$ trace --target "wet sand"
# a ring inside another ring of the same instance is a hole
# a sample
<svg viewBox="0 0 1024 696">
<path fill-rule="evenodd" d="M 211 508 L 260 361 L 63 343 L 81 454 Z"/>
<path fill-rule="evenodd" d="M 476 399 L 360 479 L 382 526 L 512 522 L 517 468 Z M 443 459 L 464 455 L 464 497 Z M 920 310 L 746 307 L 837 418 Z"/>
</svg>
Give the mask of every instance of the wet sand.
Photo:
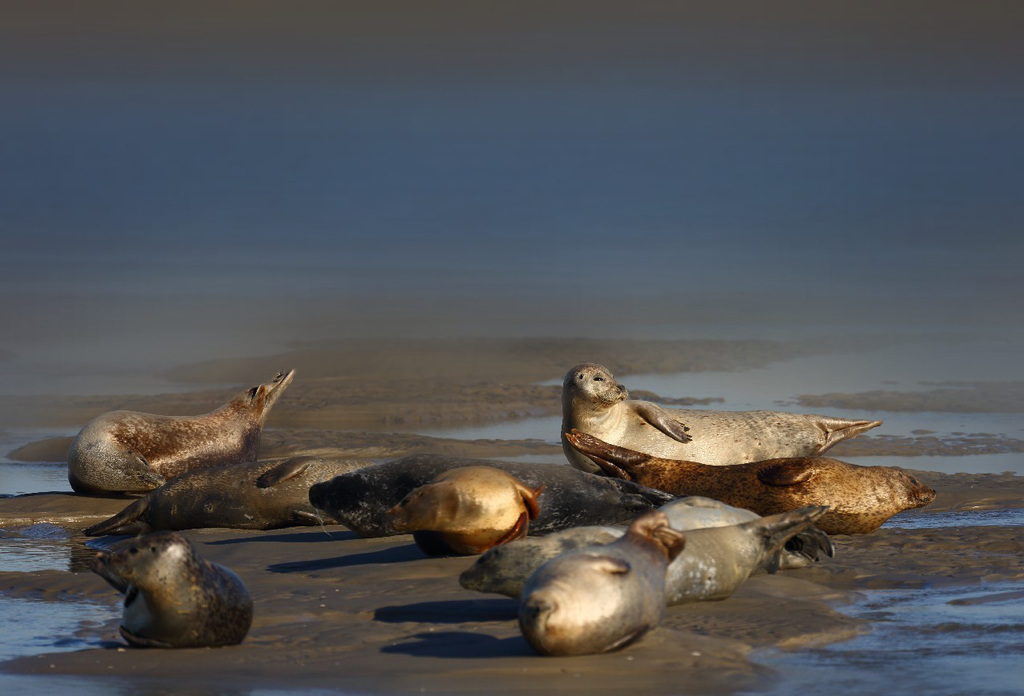
<svg viewBox="0 0 1024 696">
<path fill-rule="evenodd" d="M 8 673 L 91 676 L 132 681 L 140 690 L 173 679 L 175 686 L 245 691 L 251 688 L 324 688 L 371 693 L 429 690 L 452 692 L 643 689 L 655 693 L 728 693 L 769 687 L 779 675 L 751 660 L 752 650 L 773 647 L 795 651 L 853 637 L 870 626 L 838 610 L 860 590 L 976 583 L 1024 578 L 1024 545 L 1018 529 L 992 526 L 931 529 L 881 529 L 869 535 L 835 537 L 836 556 L 808 569 L 752 578 L 729 600 L 670 607 L 663 625 L 637 644 L 611 655 L 549 659 L 534 655 L 517 630 L 514 600 L 462 590 L 456 578 L 474 560 L 425 558 L 408 536 L 363 540 L 338 525 L 273 531 L 199 530 L 185 532 L 205 557 L 233 568 L 247 584 L 257 605 L 252 631 L 240 647 L 184 651 L 128 650 L 119 642 L 116 619 L 101 627 L 83 629 L 97 648 L 16 659 L 1 666 Z M 241 386 L 167 396 L 85 397 L 34 402 L 35 427 L 67 427 L 114 407 L 183 413 L 208 411 L 230 395 L 285 368 L 297 368 L 296 380 L 270 415 L 263 456 L 318 452 L 348 457 L 388 458 L 422 450 L 498 458 L 530 453 L 561 459 L 560 449 L 541 441 L 447 441 L 403 432 L 412 423 L 458 423 L 558 413 L 558 387 L 536 384 L 557 379 L 576 361 L 602 361 L 618 373 L 737 368 L 766 362 L 810 346 L 751 342 L 655 342 L 588 345 L 565 342 L 419 342 L 347 343 L 319 346 L 263 360 L 203 364 L 175 371 L 179 379 L 220 384 L 234 380 Z M 42 494 L 0 499 L 0 526 L 11 531 L 45 521 L 73 530 L 70 571 L 0 572 L 0 594 L 57 602 L 88 600 L 118 606 L 121 597 L 84 566 L 90 553 L 79 530 L 122 509 L 128 501 L 63 494 Z M 1005 475 L 948 475 L 924 471 L 920 475 L 939 491 L 935 502 L 911 515 L 1024 507 L 1024 478 Z M 51 461 L 68 447 L 66 439 L 32 444 L 11 459 Z M 885 438 L 863 437 L 835 448 L 836 457 L 885 447 Z M 911 469 L 927 469 L 926 455 L 907 459 Z M 900 444 L 912 450 L 914 437 Z"/>
</svg>

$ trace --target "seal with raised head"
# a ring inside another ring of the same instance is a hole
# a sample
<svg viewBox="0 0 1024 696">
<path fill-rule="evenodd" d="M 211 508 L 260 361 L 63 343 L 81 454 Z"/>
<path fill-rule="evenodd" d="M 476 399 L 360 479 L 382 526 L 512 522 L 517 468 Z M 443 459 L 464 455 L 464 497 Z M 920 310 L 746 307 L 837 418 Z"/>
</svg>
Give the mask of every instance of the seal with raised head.
<svg viewBox="0 0 1024 696">
<path fill-rule="evenodd" d="M 839 442 L 880 425 L 881 421 L 855 420 L 808 414 L 798 414 L 765 410 L 738 412 L 692 409 L 669 409 L 647 401 L 629 399 L 627 391 L 604 366 L 584 362 L 572 368 L 564 377 L 562 393 L 562 433 L 577 429 L 612 444 L 661 457 L 696 461 L 709 465 L 728 465 L 782 457 L 816 456 L 822 454 Z M 562 435 L 563 452 L 573 466 L 592 473 L 600 469 L 569 445 Z"/>
<path fill-rule="evenodd" d="M 388 511 L 396 531 L 411 531 L 417 544 L 427 555 L 477 555 L 488 549 L 527 536 L 530 520 L 536 519 L 539 513 L 538 498 L 545 486 L 531 488 L 509 473 L 491 466 L 469 466 L 447 470 L 429 483 L 414 490 Z"/>
<path fill-rule="evenodd" d="M 313 505 L 363 537 L 389 536 L 401 533 L 387 512 L 415 489 L 429 483 L 448 470 L 468 466 L 491 466 L 507 472 L 518 479 L 528 488 L 535 490 L 544 485 L 543 502 L 536 518 L 529 523 L 530 534 L 545 534 L 575 526 L 619 523 L 633 519 L 640 512 L 657 507 L 672 500 L 675 496 L 626 481 L 583 472 L 563 465 L 498 461 L 426 454 L 420 454 L 378 464 L 344 474 L 310 487 L 309 500 Z"/>
<path fill-rule="evenodd" d="M 683 533 L 672 529 L 663 513 L 650 510 L 638 516 L 631 524 L 623 537 L 610 543 L 571 551 L 548 561 L 529 577 L 523 589 L 518 614 L 520 628 L 527 642 L 540 654 L 557 656 L 602 653 L 621 648 L 633 642 L 660 623 L 666 604 L 666 571 L 670 562 L 682 551 L 686 543 Z"/>
<path fill-rule="evenodd" d="M 216 410 L 197 416 L 168 416 L 121 410 L 104 413 L 86 424 L 72 443 L 68 455 L 68 475 L 70 484 L 76 492 L 96 494 L 115 493 L 140 494 L 158 487 L 170 479 L 195 468 L 258 460 L 261 433 L 267 414 L 293 379 L 293 371 L 278 374 L 271 382 L 253 387 Z"/>
<path fill-rule="evenodd" d="M 787 554 L 784 550 L 786 543 L 813 529 L 813 521 L 824 512 L 824 508 L 811 506 L 799 510 L 764 518 L 755 515 L 753 520 L 728 525 L 679 530 L 672 522 L 673 514 L 665 514 L 672 528 L 686 533 L 686 546 L 668 566 L 666 578 L 666 603 L 671 605 L 697 601 L 722 599 L 731 595 L 752 574 L 777 572 Z M 467 589 L 519 597 L 527 578 L 546 561 L 577 548 L 610 542 L 621 537 L 624 530 L 614 527 L 579 527 L 548 536 L 523 540 L 487 551 L 460 576 L 460 584 Z M 831 543 L 825 538 L 828 556 L 833 554 Z M 820 531 L 815 530 L 811 537 L 825 537 Z M 671 503 L 661 509 L 662 513 L 677 504 Z"/>
<path fill-rule="evenodd" d="M 270 460 L 196 469 L 178 476 L 133 502 L 118 514 L 85 530 L 87 536 L 110 534 L 139 534 L 153 531 L 201 528 L 271 529 L 295 526 L 310 526 L 324 524 L 324 517 L 309 502 L 309 488 L 314 484 L 372 463 L 359 460 L 335 460 L 303 456 L 279 460 Z"/>
<path fill-rule="evenodd" d="M 678 495 L 697 495 L 709 497 L 767 516 L 809 505 L 825 505 L 830 509 L 814 524 L 827 534 L 854 534 L 871 532 L 900 511 L 924 506 L 934 499 L 936 492 L 909 473 L 897 468 L 880 466 L 860 466 L 824 457 L 781 458 L 728 466 L 711 466 L 689 461 L 661 458 L 609 444 L 587 434 L 574 431 L 564 434 L 568 442 L 581 453 L 587 456 L 608 475 L 653 487 Z"/>
<path fill-rule="evenodd" d="M 183 648 L 226 646 L 241 643 L 249 630 L 253 615 L 253 603 L 243 582 L 229 569 L 200 558 L 188 540 L 175 532 L 158 532 L 128 540 L 112 551 L 99 552 L 93 559 L 91 569 L 125 596 L 120 633 L 130 645 L 140 647 Z"/>
</svg>

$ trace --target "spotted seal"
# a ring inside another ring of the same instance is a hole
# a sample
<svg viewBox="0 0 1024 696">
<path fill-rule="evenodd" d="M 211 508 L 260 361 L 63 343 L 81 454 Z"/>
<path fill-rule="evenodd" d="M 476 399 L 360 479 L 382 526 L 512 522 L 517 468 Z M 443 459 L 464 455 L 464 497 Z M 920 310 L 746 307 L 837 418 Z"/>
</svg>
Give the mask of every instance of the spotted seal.
<svg viewBox="0 0 1024 696">
<path fill-rule="evenodd" d="M 741 412 L 665 408 L 651 402 L 629 399 L 627 391 L 604 366 L 584 362 L 570 369 L 564 378 L 562 393 L 562 433 L 577 429 L 612 444 L 661 457 L 685 459 L 711 465 L 727 465 L 781 457 L 813 456 L 822 454 L 839 442 L 880 425 L 881 421 L 854 420 L 807 414 L 797 414 L 764 410 Z M 595 472 L 599 470 L 589 459 L 573 449 L 563 436 L 563 450 L 570 463 L 581 470 Z"/>
<path fill-rule="evenodd" d="M 670 527 L 663 512 L 649 511 L 638 516 L 631 524 L 623 537 L 605 545 L 588 547 L 568 552 L 545 563 L 529 577 L 523 589 L 518 612 L 519 625 L 525 639 L 540 654 L 557 656 L 601 653 L 621 648 L 635 641 L 660 623 L 666 604 L 666 568 L 687 544 L 684 535 Z"/>
<path fill-rule="evenodd" d="M 130 504 L 118 514 L 85 530 L 87 537 L 111 534 L 138 534 L 160 530 L 178 530 L 198 528 L 275 529 L 292 526 L 319 525 L 333 520 L 324 518 L 309 502 L 309 488 L 314 484 L 372 463 L 368 461 L 323 459 L 312 457 L 294 457 L 289 459 L 252 462 L 197 469 L 183 473 Z"/>
<path fill-rule="evenodd" d="M 412 491 L 388 512 L 395 530 L 412 532 L 419 547 L 430 555 L 476 555 L 488 549 L 527 536 L 530 520 L 536 519 L 539 513 L 538 497 L 545 487 L 530 488 L 509 473 L 491 466 L 470 466 L 451 469 L 441 474 L 431 482 Z"/>
<path fill-rule="evenodd" d="M 824 552 L 833 556 L 833 547 L 825 535 L 811 525 L 826 510 L 822 507 L 809 506 L 800 510 L 763 518 L 754 515 L 754 519 L 735 524 L 682 530 L 672 523 L 673 517 L 685 521 L 686 511 L 679 509 L 684 499 L 660 508 L 673 528 L 686 534 L 686 546 L 668 566 L 666 578 L 666 602 L 671 605 L 697 601 L 722 599 L 731 595 L 752 574 L 776 572 L 787 555 L 807 562 L 792 565 L 799 568 L 810 562 L 808 557 L 784 549 L 786 543 L 804 534 L 818 545 L 824 536 Z M 546 561 L 581 547 L 609 543 L 621 537 L 624 532 L 620 527 L 577 527 L 545 537 L 531 538 L 489 550 L 460 575 L 460 584 L 467 589 L 518 597 L 528 577 Z"/>
<path fill-rule="evenodd" d="M 113 551 L 100 551 L 92 560 L 91 569 L 125 596 L 120 633 L 130 645 L 140 647 L 183 648 L 227 646 L 241 643 L 250 628 L 253 615 L 253 603 L 243 582 L 228 568 L 201 559 L 188 540 L 175 532 L 157 532 L 129 540 Z"/>
<path fill-rule="evenodd" d="M 196 468 L 257 460 L 262 429 L 267 415 L 294 377 L 293 370 L 278 375 L 270 382 L 253 387 L 216 410 L 197 416 L 168 416 L 121 410 L 102 414 L 85 425 L 72 443 L 68 455 L 68 475 L 70 484 L 76 492 L 98 494 L 121 493 L 139 494 L 156 488 L 177 475 Z"/>
<path fill-rule="evenodd" d="M 512 462 L 421 454 L 378 464 L 337 476 L 333 480 L 312 485 L 308 496 L 312 505 L 364 537 L 378 537 L 399 534 L 387 512 L 413 490 L 430 482 L 445 471 L 466 466 L 490 466 L 506 471 L 532 490 L 544 486 L 543 501 L 536 519 L 530 521 L 530 534 L 545 534 L 575 526 L 618 523 L 630 520 L 643 510 L 652 509 L 672 500 L 675 496 L 629 482 L 583 472 L 564 465 Z"/>
<path fill-rule="evenodd" d="M 853 534 L 872 532 L 896 513 L 926 505 L 934 499 L 935 491 L 907 472 L 893 467 L 856 465 L 825 457 L 782 458 L 728 466 L 710 466 L 688 461 L 661 458 L 612 445 L 577 430 L 564 434 L 570 444 L 588 457 L 608 475 L 636 482 L 678 495 L 698 495 L 710 497 L 766 516 L 808 505 L 826 505 L 830 509 L 814 524 L 827 534 Z"/>
</svg>

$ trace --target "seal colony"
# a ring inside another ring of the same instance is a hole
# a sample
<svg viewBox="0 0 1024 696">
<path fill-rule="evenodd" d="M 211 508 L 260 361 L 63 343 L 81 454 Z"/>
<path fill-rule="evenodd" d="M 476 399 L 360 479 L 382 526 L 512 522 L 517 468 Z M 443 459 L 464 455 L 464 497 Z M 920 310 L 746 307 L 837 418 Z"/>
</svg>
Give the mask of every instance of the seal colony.
<svg viewBox="0 0 1024 696">
<path fill-rule="evenodd" d="M 91 568 L 126 596 L 121 633 L 132 646 L 187 647 L 229 645 L 243 641 L 252 619 L 252 604 L 244 585 L 230 570 L 201 560 L 183 537 L 167 530 L 218 526 L 260 530 L 337 520 L 364 538 L 412 532 L 415 543 L 428 555 L 485 554 L 459 578 L 464 588 L 519 597 L 518 623 L 526 642 L 543 655 L 577 655 L 604 652 L 628 645 L 659 624 L 667 605 L 727 598 L 753 574 L 803 567 L 835 552 L 827 533 L 869 532 L 898 511 L 928 503 L 935 493 L 898 469 L 857 466 L 816 456 L 728 464 L 764 452 L 819 452 L 881 423 L 766 411 L 744 413 L 669 410 L 649 402 L 633 401 L 604 367 L 587 362 L 570 369 L 563 386 L 563 420 L 594 431 L 564 430 L 560 436 L 571 467 L 420 454 L 382 463 L 305 457 L 257 462 L 263 420 L 295 373 L 282 373 L 205 416 L 171 417 L 114 410 L 85 425 L 69 452 L 69 479 L 77 492 L 149 492 L 116 515 L 86 530 L 87 535 L 142 534 L 93 559 Z M 636 450 L 600 439 L 594 432 L 662 452 L 684 452 L 710 459 L 708 465 Z"/>
<path fill-rule="evenodd" d="M 562 441 L 564 454 L 573 466 L 585 471 L 596 472 L 600 469 L 566 441 L 564 434 L 575 429 L 614 445 L 669 459 L 682 459 L 718 466 L 765 460 L 771 458 L 821 455 L 842 440 L 853 437 L 879 425 L 881 421 L 853 420 L 825 416 L 768 411 L 731 412 L 708 410 L 667 409 L 651 402 L 628 399 L 627 391 L 604 366 L 592 363 L 582 363 L 570 369 L 563 380 L 562 399 Z"/>
<path fill-rule="evenodd" d="M 255 461 L 259 453 L 261 432 L 268 413 L 292 381 L 295 373 L 279 373 L 269 382 L 253 387 L 216 410 L 197 416 L 169 416 L 127 411 L 114 411 L 102 414 L 85 425 L 72 443 L 68 455 L 68 482 L 76 492 L 102 494 L 120 493 L 139 494 L 157 488 L 170 479 L 192 469 Z"/>
<path fill-rule="evenodd" d="M 689 461 L 666 459 L 611 445 L 587 434 L 575 431 L 564 434 L 570 445 L 588 457 L 608 475 L 649 486 L 678 495 L 697 495 L 710 497 L 766 516 L 808 505 L 826 505 L 830 510 L 817 521 L 817 527 L 830 534 L 855 534 L 872 532 L 896 513 L 926 505 L 934 499 L 935 491 L 900 469 L 878 466 L 864 467 L 824 457 L 789 458 L 716 467 Z"/>
</svg>

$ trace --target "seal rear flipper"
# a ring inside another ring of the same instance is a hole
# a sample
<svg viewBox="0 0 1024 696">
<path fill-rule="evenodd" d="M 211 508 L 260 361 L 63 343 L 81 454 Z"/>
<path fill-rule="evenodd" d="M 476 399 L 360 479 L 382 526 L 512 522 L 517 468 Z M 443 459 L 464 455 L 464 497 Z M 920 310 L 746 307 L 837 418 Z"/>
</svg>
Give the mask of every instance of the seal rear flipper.
<svg viewBox="0 0 1024 696">
<path fill-rule="evenodd" d="M 811 526 L 813 522 L 827 511 L 828 507 L 810 505 L 791 511 L 769 516 L 741 524 L 743 527 L 757 530 L 762 537 L 767 561 L 763 564 L 763 569 L 770 574 L 774 574 L 781 566 L 781 551 L 787 541 Z"/>
<path fill-rule="evenodd" d="M 122 625 L 119 628 L 121 636 L 131 645 L 135 647 L 156 648 L 162 648 L 167 649 L 175 647 L 168 643 L 136 635 Z"/>
<path fill-rule="evenodd" d="M 870 421 L 866 420 L 854 420 L 823 416 L 808 416 L 814 424 L 818 428 L 824 433 L 824 443 L 818 451 L 819 454 L 826 452 L 840 441 L 854 437 L 882 424 L 881 420 Z"/>
<path fill-rule="evenodd" d="M 827 534 L 814 525 L 810 526 L 787 541 L 783 548 L 782 562 L 779 567 L 783 569 L 805 567 L 817 561 L 822 553 L 830 558 L 835 556 L 835 549 L 833 543 Z"/>
<path fill-rule="evenodd" d="M 529 520 L 533 520 L 537 518 L 540 512 L 539 504 L 537 498 L 546 489 L 546 484 L 542 484 L 533 490 L 516 479 L 517 488 L 520 493 L 528 515 Z"/>
<path fill-rule="evenodd" d="M 84 530 L 84 535 L 92 537 L 106 535 L 135 535 L 153 531 L 152 527 L 141 518 L 149 504 L 149 498 L 142 498 L 132 503 L 119 513 L 106 520 Z"/>
<path fill-rule="evenodd" d="M 610 444 L 584 432 L 575 429 L 564 434 L 567 441 L 577 450 L 592 460 L 607 475 L 630 481 L 635 481 L 637 471 L 641 470 L 644 465 L 652 459 L 651 455 Z"/>
<path fill-rule="evenodd" d="M 526 511 L 519 516 L 517 521 L 510 530 L 492 545 L 485 548 L 481 548 L 479 552 L 482 553 L 490 548 L 504 544 L 528 536 L 529 519 L 535 519 L 536 515 L 529 515 Z"/>
<path fill-rule="evenodd" d="M 647 423 L 669 437 L 681 443 L 688 443 L 692 441 L 692 437 L 688 434 L 689 428 L 666 410 L 654 403 L 641 401 L 634 404 L 635 412 Z"/>
<path fill-rule="evenodd" d="M 312 461 L 310 458 L 301 457 L 287 460 L 262 473 L 256 480 L 256 486 L 263 489 L 271 487 L 300 475 L 308 469 Z"/>
</svg>

